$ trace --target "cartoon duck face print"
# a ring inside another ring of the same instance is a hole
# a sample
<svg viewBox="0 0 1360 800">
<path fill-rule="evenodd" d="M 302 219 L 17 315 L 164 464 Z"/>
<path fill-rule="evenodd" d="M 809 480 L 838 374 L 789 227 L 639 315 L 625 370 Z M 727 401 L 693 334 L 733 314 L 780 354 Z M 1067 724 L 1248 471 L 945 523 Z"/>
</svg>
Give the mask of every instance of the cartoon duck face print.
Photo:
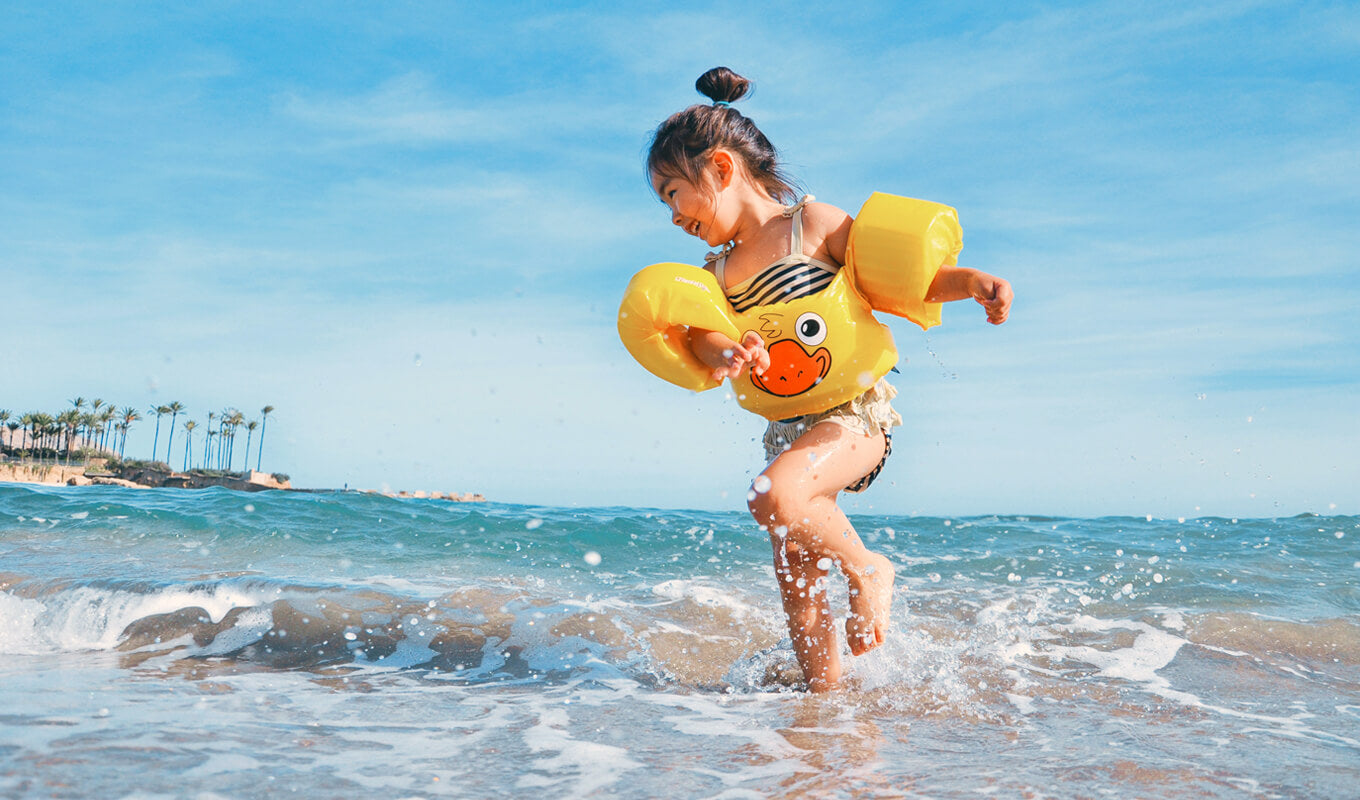
<svg viewBox="0 0 1360 800">
<path fill-rule="evenodd" d="M 821 346 L 827 335 L 827 326 L 822 317 L 814 312 L 806 312 L 797 317 L 794 327 L 795 338 L 778 338 L 784 334 L 780 329 L 781 314 L 761 314 L 763 324 L 761 333 L 770 357 L 770 365 L 761 376 L 751 372 L 751 380 L 761 390 L 780 397 L 796 396 L 812 389 L 829 373 L 832 361 L 831 354 L 827 348 Z"/>
</svg>

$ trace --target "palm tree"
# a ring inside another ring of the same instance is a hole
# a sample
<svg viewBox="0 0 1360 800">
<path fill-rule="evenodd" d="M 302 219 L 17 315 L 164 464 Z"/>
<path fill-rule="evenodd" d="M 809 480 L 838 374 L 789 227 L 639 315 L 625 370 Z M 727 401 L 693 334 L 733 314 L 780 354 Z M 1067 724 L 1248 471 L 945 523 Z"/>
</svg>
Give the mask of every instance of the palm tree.
<svg viewBox="0 0 1360 800">
<path fill-rule="evenodd" d="M 11 419 L 5 426 L 9 431 L 10 435 L 9 436 L 10 448 L 13 449 L 14 436 L 16 431 L 21 427 L 19 422 Z"/>
<path fill-rule="evenodd" d="M 216 449 L 214 457 L 214 468 L 219 470 L 223 469 L 224 456 L 228 450 L 228 411 L 224 409 L 223 411 L 219 413 L 217 431 L 217 440 Z"/>
<path fill-rule="evenodd" d="M 234 460 L 234 441 L 237 430 L 244 422 L 244 416 L 238 409 L 227 409 L 224 413 L 224 423 L 227 427 L 228 439 L 228 446 L 226 450 L 226 456 L 224 468 L 230 471 L 232 461 Z"/>
<path fill-rule="evenodd" d="M 0 428 L 3 428 L 11 417 L 13 411 L 6 409 L 0 409 Z M 4 444 L 3 438 L 0 438 L 0 446 L 9 446 Z"/>
<path fill-rule="evenodd" d="M 261 440 L 257 449 L 257 472 L 260 468 L 260 461 L 262 457 L 262 449 L 268 415 L 276 409 L 271 405 L 266 405 L 261 410 L 262 415 L 261 430 Z"/>
<path fill-rule="evenodd" d="M 32 425 L 32 421 L 34 412 L 28 412 L 23 414 L 19 417 L 19 421 L 24 432 L 24 437 L 21 441 L 21 445 L 27 445 L 20 450 L 26 458 L 30 455 L 32 442 L 30 432 Z"/>
<path fill-rule="evenodd" d="M 185 410 L 184 406 L 178 401 L 173 401 L 165 407 L 172 417 L 168 434 L 168 441 L 166 455 L 166 464 L 170 462 L 173 439 L 174 427 L 178 414 Z M 154 450 L 153 452 L 153 461 L 154 459 Z"/>
<path fill-rule="evenodd" d="M 90 433 L 96 434 L 94 441 L 89 443 L 98 451 L 99 443 L 98 432 L 102 430 L 100 423 L 102 414 L 101 409 L 105 402 L 99 398 L 95 398 L 90 402 L 91 410 L 91 424 L 87 426 L 87 442 Z"/>
<path fill-rule="evenodd" d="M 159 427 L 161 418 L 164 414 L 169 413 L 168 407 L 164 405 L 159 406 L 154 406 L 150 408 L 150 413 L 155 413 L 157 422 L 155 436 L 153 440 L 152 462 L 155 460 L 158 449 L 158 445 Z"/>
<path fill-rule="evenodd" d="M 30 454 L 32 446 L 32 438 L 30 432 L 33 422 L 34 412 L 28 412 L 21 415 L 19 419 L 20 425 L 23 429 L 25 433 L 25 438 L 23 444 L 29 445 L 21 450 L 26 457 Z"/>
<path fill-rule="evenodd" d="M 184 463 L 184 470 L 188 471 L 192 456 L 192 448 L 193 430 L 197 427 L 197 423 L 193 420 L 187 420 L 184 424 L 184 428 L 186 432 L 186 441 Z"/>
<path fill-rule="evenodd" d="M 214 465 L 216 469 L 224 469 L 223 463 L 229 459 L 229 417 L 230 409 L 224 409 L 219 413 L 217 450 Z"/>
<path fill-rule="evenodd" d="M 75 439 L 80 439 L 79 435 L 84 422 L 83 413 L 87 402 L 83 396 L 78 396 L 68 401 L 72 404 L 72 409 L 76 414 L 76 422 L 73 433 Z M 68 465 L 70 446 L 68 442 Z"/>
<path fill-rule="evenodd" d="M 258 421 L 252 420 L 244 424 L 249 434 L 248 435 L 245 451 L 245 455 L 244 459 L 243 472 L 248 471 L 249 448 L 253 432 L 259 425 Z"/>
<path fill-rule="evenodd" d="M 131 407 L 126 407 L 122 409 L 122 422 L 121 426 L 122 432 L 122 440 L 119 449 L 120 458 L 124 455 L 127 435 L 132 423 L 142 418 L 137 410 Z M 154 450 L 153 452 L 153 461 L 154 459 Z"/>
<path fill-rule="evenodd" d="M 205 435 L 206 439 L 204 457 L 204 469 L 211 467 L 212 442 L 214 435 L 212 426 L 215 416 L 214 412 L 209 411 L 207 415 L 207 429 Z"/>
<path fill-rule="evenodd" d="M 74 408 L 61 413 L 56 419 L 56 422 L 60 424 L 65 435 L 65 444 L 64 449 L 66 456 L 67 465 L 69 466 L 72 447 L 79 424 L 80 416 L 79 411 Z"/>
<path fill-rule="evenodd" d="M 95 415 L 90 412 L 85 412 L 80 415 L 80 427 L 83 431 L 83 445 L 82 449 L 86 452 L 86 459 L 88 460 L 92 443 L 91 437 L 96 425 Z"/>
<path fill-rule="evenodd" d="M 101 448 L 108 451 L 107 440 L 114 430 L 111 424 L 116 415 L 116 410 L 110 405 L 104 409 L 101 415 L 101 421 L 103 425 L 104 436 L 101 440 Z"/>
<path fill-rule="evenodd" d="M 30 439 L 36 442 L 39 463 L 42 463 L 42 451 L 46 448 L 51 432 L 51 427 L 53 423 L 53 417 L 43 412 L 33 412 L 30 416 L 30 423 L 32 430 Z"/>
</svg>

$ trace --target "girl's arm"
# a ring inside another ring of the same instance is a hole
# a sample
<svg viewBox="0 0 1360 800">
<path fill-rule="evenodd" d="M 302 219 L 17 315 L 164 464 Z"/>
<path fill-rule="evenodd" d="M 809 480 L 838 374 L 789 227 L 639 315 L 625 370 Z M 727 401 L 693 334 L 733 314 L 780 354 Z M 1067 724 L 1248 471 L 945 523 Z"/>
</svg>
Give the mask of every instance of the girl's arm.
<svg viewBox="0 0 1360 800">
<path fill-rule="evenodd" d="M 1007 281 L 975 269 L 946 266 L 941 266 L 926 294 L 926 302 L 940 303 L 972 298 L 981 304 L 986 311 L 988 321 L 997 326 L 1007 319 L 1013 296 L 1011 286 Z"/>
<path fill-rule="evenodd" d="M 941 266 L 925 297 L 928 302 L 941 303 L 970 298 L 976 299 L 986 309 L 988 321 L 998 325 L 1006 321 L 1013 297 L 1011 285 L 1005 280 L 974 269 Z M 804 241 L 813 242 L 820 241 L 816 255 L 828 255 L 838 264 L 844 264 L 850 229 L 854 219 L 841 209 L 822 203 L 811 203 L 805 208 L 804 223 Z"/>
</svg>

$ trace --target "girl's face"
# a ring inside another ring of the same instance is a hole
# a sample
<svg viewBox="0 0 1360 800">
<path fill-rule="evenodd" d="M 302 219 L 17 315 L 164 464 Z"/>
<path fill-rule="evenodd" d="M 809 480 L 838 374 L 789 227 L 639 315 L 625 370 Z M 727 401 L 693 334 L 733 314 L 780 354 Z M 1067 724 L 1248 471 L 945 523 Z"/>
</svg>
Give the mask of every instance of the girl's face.
<svg viewBox="0 0 1360 800">
<path fill-rule="evenodd" d="M 711 165 L 701 173 L 699 186 L 683 178 L 659 175 L 653 176 L 653 187 L 661 199 L 671 210 L 673 223 L 681 228 L 687 233 L 703 240 L 710 246 L 720 246 L 732 239 L 731 221 L 724 219 L 721 213 L 723 192 L 726 186 L 721 169 Z"/>
</svg>

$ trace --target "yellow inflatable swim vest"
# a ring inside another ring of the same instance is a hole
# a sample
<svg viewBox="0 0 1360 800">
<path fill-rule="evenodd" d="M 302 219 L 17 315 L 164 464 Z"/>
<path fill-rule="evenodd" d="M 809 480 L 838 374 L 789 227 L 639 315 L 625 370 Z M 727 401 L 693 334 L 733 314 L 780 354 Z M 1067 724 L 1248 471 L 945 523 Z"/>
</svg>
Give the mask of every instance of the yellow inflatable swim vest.
<svg viewBox="0 0 1360 800">
<path fill-rule="evenodd" d="M 826 410 L 861 395 L 896 364 L 897 354 L 889 330 L 872 316 L 875 309 L 908 318 L 925 329 L 940 323 L 939 304 L 925 302 L 925 295 L 941 264 L 954 264 L 962 242 L 955 209 L 926 201 L 876 193 L 863 205 L 850 230 L 846 262 L 828 287 L 814 295 L 735 312 L 713 274 L 699 267 L 672 263 L 655 264 L 640 271 L 630 282 L 619 311 L 618 332 L 628 351 L 651 373 L 684 388 L 699 392 L 721 385 L 689 348 L 688 327 L 719 331 L 739 342 L 749 330 L 762 336 L 772 364 L 761 376 L 748 372 L 732 382 L 740 406 L 770 419 L 783 419 Z"/>
</svg>

